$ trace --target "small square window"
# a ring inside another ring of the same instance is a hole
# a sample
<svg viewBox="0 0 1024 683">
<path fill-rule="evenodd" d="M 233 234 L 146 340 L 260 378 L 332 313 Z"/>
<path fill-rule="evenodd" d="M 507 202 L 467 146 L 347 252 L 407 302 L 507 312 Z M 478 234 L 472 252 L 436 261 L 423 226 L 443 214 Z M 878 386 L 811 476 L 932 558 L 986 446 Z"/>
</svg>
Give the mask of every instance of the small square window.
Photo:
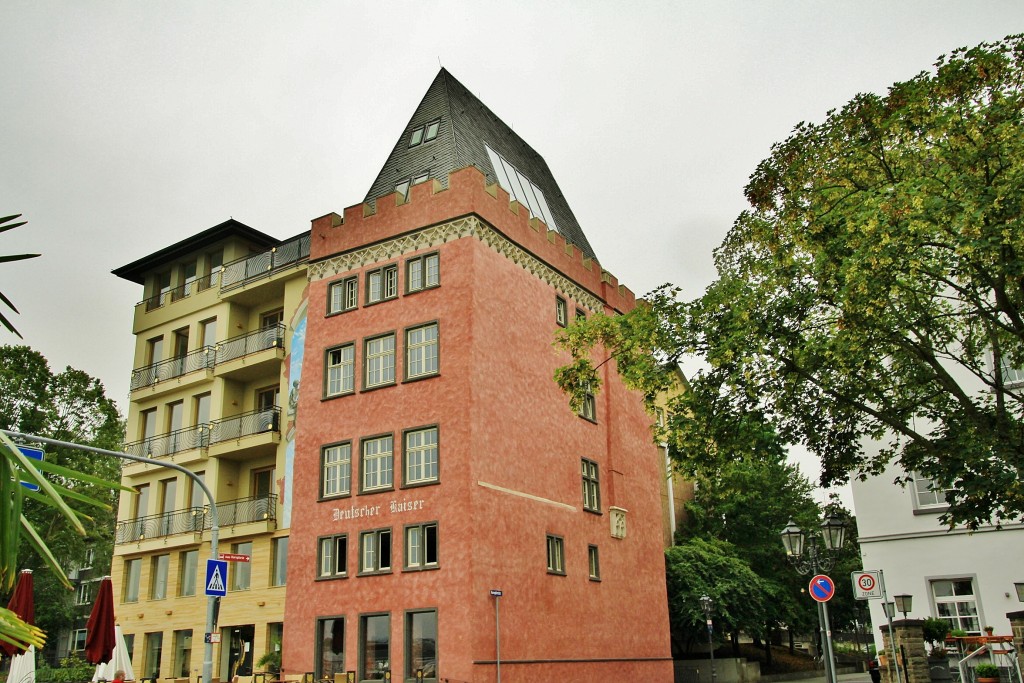
<svg viewBox="0 0 1024 683">
<path fill-rule="evenodd" d="M 358 278 L 353 276 L 331 284 L 329 290 L 328 301 L 329 299 L 328 314 L 337 313 L 356 309 L 358 304 Z"/>
<path fill-rule="evenodd" d="M 392 264 L 367 273 L 366 296 L 366 305 L 397 297 L 397 265 Z"/>
<path fill-rule="evenodd" d="M 439 286 L 439 255 L 435 253 L 408 259 L 406 263 L 406 292 L 409 293 Z"/>
<path fill-rule="evenodd" d="M 412 131 L 410 136 L 409 147 L 414 147 L 420 144 L 423 140 L 424 126 L 420 126 Z"/>
<path fill-rule="evenodd" d="M 373 388 L 393 384 L 395 380 L 395 334 L 389 334 L 366 340 L 364 344 L 364 388 Z"/>
<path fill-rule="evenodd" d="M 580 308 L 576 308 L 575 311 L 575 317 L 577 320 L 581 320 L 586 318 L 586 314 L 584 310 Z"/>
<path fill-rule="evenodd" d="M 565 575 L 564 556 L 564 539 L 559 536 L 549 534 L 547 537 L 547 571 L 554 574 Z"/>
<path fill-rule="evenodd" d="M 406 550 L 405 563 L 406 569 L 417 569 L 434 568 L 438 565 L 437 550 L 437 523 L 412 525 L 405 528 L 405 546 Z"/>
<path fill-rule="evenodd" d="M 440 120 L 436 120 L 427 124 L 425 134 L 423 139 L 425 143 L 436 138 L 439 131 Z"/>
<path fill-rule="evenodd" d="M 318 578 L 335 578 L 347 575 L 347 534 L 342 534 L 318 538 Z"/>
<path fill-rule="evenodd" d="M 325 383 L 324 392 L 326 398 L 354 392 L 354 344 L 346 344 L 327 351 L 325 361 Z"/>
<path fill-rule="evenodd" d="M 362 492 L 368 492 L 374 490 L 393 488 L 393 437 L 388 435 L 366 439 L 362 443 Z"/>
<path fill-rule="evenodd" d="M 342 443 L 324 447 L 321 453 L 321 498 L 327 498 L 349 495 L 351 485 L 351 443 Z"/>
<path fill-rule="evenodd" d="M 565 327 L 567 324 L 567 305 L 565 299 L 556 296 L 556 323 L 560 326 Z"/>
<path fill-rule="evenodd" d="M 412 430 L 405 433 L 405 485 L 412 485 L 436 482 L 438 478 L 438 430 L 435 426 L 429 428 Z"/>
<path fill-rule="evenodd" d="M 438 374 L 438 367 L 439 355 L 438 351 L 439 343 L 437 322 L 406 330 L 406 380 Z"/>
<path fill-rule="evenodd" d="M 365 532 L 360 535 L 360 573 L 377 573 L 391 571 L 391 529 L 379 529 Z"/>
<path fill-rule="evenodd" d="M 596 422 L 596 402 L 593 393 L 588 392 L 584 395 L 579 415 L 584 418 L 592 422 Z"/>
<path fill-rule="evenodd" d="M 593 581 L 600 581 L 600 568 L 598 547 L 594 545 L 588 545 L 589 578 Z"/>
<path fill-rule="evenodd" d="M 596 462 L 586 459 L 581 459 L 582 482 L 583 508 L 588 511 L 600 513 L 600 508 L 599 468 Z"/>
</svg>

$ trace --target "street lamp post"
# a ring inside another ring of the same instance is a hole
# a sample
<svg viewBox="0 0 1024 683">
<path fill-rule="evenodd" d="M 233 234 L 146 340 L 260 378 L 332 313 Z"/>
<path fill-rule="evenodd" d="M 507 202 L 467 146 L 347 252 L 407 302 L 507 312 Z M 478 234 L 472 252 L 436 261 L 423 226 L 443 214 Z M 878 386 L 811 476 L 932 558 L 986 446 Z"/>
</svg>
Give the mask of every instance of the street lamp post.
<svg viewBox="0 0 1024 683">
<path fill-rule="evenodd" d="M 821 523 L 821 536 L 805 534 L 792 520 L 780 534 L 789 560 L 800 575 L 815 574 L 829 571 L 835 564 L 834 552 L 842 547 L 845 537 L 845 524 L 842 519 L 835 515 L 830 515 Z M 837 683 L 835 668 L 835 659 L 833 650 L 827 605 L 825 601 L 817 601 L 819 623 L 825 646 L 825 666 L 827 683 Z"/>
<path fill-rule="evenodd" d="M 201 489 L 208 502 L 211 519 L 211 559 L 219 559 L 219 519 L 217 506 L 211 491 L 200 476 L 178 464 L 106 449 L 78 444 L 9 430 L 0 430 L 5 436 L 17 439 L 79 450 L 95 454 L 105 455 L 133 461 L 161 466 L 184 473 Z M 212 681 L 213 657 L 213 646 L 208 637 L 205 642 L 202 679 L 204 683 Z M 220 599 L 208 594 L 207 601 L 206 633 L 212 633 L 216 623 L 217 601 Z"/>
<path fill-rule="evenodd" d="M 716 683 L 717 677 L 714 660 L 713 630 L 712 612 L 714 605 L 713 599 L 704 594 L 699 600 L 703 612 L 705 616 L 708 635 L 711 672 L 711 683 Z"/>
</svg>

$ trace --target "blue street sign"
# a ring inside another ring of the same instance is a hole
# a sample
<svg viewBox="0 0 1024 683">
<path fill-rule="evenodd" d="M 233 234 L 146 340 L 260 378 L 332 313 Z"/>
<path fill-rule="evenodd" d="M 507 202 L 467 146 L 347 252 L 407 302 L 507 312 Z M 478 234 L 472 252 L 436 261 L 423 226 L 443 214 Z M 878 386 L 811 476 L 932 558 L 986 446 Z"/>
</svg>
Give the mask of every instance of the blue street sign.
<svg viewBox="0 0 1024 683">
<path fill-rule="evenodd" d="M 20 452 L 27 458 L 35 460 L 42 461 L 44 457 L 44 452 L 42 449 L 33 447 L 19 445 L 18 447 Z M 31 491 L 38 491 L 40 487 L 36 484 L 22 481 L 20 485 Z"/>
<path fill-rule="evenodd" d="M 835 592 L 835 585 L 831 578 L 826 575 L 818 574 L 813 577 L 809 583 L 808 590 L 812 598 L 819 602 L 826 602 L 832 598 Z"/>
<path fill-rule="evenodd" d="M 226 596 L 227 590 L 226 586 L 227 582 L 227 561 L 208 559 L 207 564 L 205 591 L 206 596 L 218 596 L 222 597 Z"/>
</svg>

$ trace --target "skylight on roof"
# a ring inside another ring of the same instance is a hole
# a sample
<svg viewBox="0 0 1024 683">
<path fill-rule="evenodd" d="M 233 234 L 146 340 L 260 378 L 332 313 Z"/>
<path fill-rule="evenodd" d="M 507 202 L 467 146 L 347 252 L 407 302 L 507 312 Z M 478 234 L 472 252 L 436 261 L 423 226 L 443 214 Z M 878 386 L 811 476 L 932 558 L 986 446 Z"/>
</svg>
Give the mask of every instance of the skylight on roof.
<svg viewBox="0 0 1024 683">
<path fill-rule="evenodd" d="M 430 142 L 436 138 L 439 130 L 440 123 L 440 119 L 438 119 L 422 125 L 411 131 L 409 145 L 410 148 L 417 146 L 422 143 Z"/>
<path fill-rule="evenodd" d="M 506 190 L 512 199 L 527 207 L 532 217 L 536 217 L 545 223 L 549 229 L 558 230 L 554 217 L 549 208 L 542 190 L 534 184 L 524 175 L 499 154 L 489 146 L 484 144 L 499 185 Z"/>
</svg>

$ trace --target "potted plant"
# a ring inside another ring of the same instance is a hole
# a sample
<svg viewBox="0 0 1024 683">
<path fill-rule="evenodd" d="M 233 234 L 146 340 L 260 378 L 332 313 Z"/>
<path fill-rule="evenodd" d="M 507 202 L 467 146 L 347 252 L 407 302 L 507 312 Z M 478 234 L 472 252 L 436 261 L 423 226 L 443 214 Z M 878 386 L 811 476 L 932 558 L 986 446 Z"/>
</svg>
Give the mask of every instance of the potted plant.
<svg viewBox="0 0 1024 683">
<path fill-rule="evenodd" d="M 281 652 L 279 643 L 275 643 L 275 649 L 267 652 L 257 660 L 257 666 L 263 668 L 266 672 L 276 674 L 280 673 L 281 665 Z"/>
<path fill-rule="evenodd" d="M 989 663 L 979 663 L 974 668 L 975 679 L 976 683 L 998 683 L 999 679 L 999 669 L 996 665 Z"/>
<path fill-rule="evenodd" d="M 992 626 L 986 626 L 985 625 L 984 630 L 987 636 L 992 636 L 994 632 L 994 627 Z"/>
<path fill-rule="evenodd" d="M 946 651 L 943 645 L 949 633 L 949 626 L 947 621 L 939 618 L 930 617 L 923 620 L 922 628 L 924 641 L 930 644 L 929 657 L 938 659 L 946 657 Z"/>
</svg>

